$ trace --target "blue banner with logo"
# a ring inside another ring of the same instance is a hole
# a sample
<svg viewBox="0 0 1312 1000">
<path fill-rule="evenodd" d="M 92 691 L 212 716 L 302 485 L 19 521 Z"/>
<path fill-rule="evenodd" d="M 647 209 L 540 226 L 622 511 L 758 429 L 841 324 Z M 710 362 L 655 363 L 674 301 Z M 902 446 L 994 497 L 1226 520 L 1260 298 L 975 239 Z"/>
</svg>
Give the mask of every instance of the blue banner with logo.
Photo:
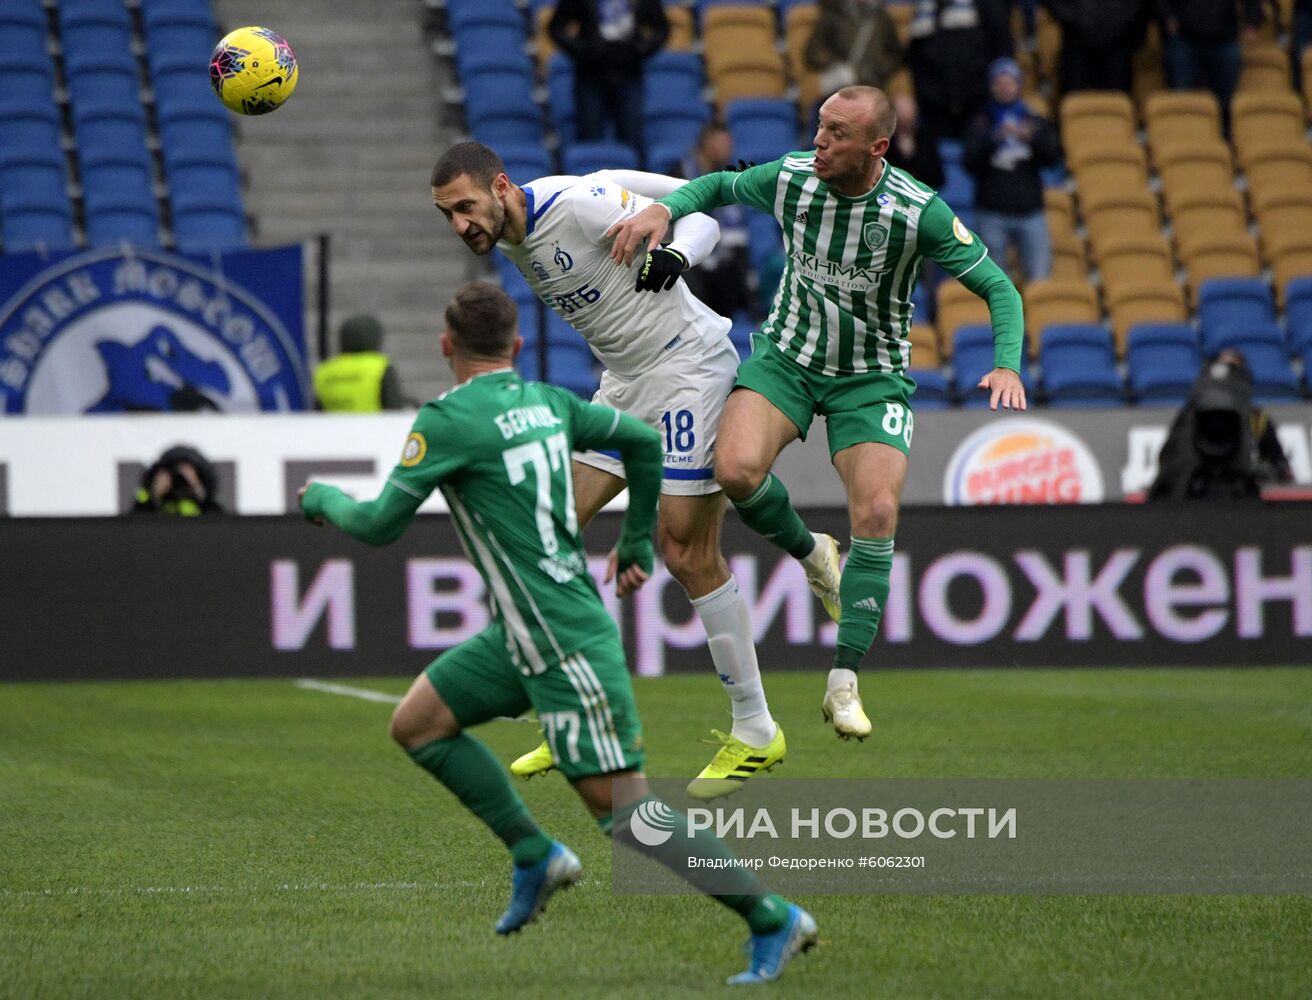
<svg viewBox="0 0 1312 1000">
<path fill-rule="evenodd" d="M 60 254 L 13 254 L 0 256 L 0 413 L 41 415 L 182 411 L 284 411 L 308 409 L 313 403 L 306 366 L 303 323 L 302 250 L 297 246 L 196 256 L 122 245 Z"/>
</svg>

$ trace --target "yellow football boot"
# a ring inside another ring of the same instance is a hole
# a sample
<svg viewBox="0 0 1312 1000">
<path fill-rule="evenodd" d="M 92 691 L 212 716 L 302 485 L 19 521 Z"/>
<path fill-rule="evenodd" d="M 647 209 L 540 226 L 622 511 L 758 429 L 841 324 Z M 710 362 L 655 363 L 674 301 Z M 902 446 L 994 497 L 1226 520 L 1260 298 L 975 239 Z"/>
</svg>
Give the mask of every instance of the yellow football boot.
<svg viewBox="0 0 1312 1000">
<path fill-rule="evenodd" d="M 556 765 L 548 743 L 544 740 L 540 745 L 531 751 L 520 756 L 510 764 L 510 771 L 513 776 L 524 778 L 531 778 L 537 775 L 544 775 L 555 769 Z"/>
<path fill-rule="evenodd" d="M 775 736 L 766 747 L 753 747 L 730 735 L 714 729 L 711 734 L 722 744 L 711 761 L 687 787 L 687 794 L 692 798 L 707 800 L 732 794 L 740 789 L 746 780 L 761 770 L 770 770 L 784 759 L 787 748 L 782 728 L 778 726 Z"/>
</svg>

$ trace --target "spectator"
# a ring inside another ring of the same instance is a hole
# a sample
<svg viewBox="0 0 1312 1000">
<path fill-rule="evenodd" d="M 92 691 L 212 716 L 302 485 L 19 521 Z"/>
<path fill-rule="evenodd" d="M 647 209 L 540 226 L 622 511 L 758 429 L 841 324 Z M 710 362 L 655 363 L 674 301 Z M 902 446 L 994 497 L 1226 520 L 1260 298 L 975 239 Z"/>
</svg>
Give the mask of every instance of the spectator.
<svg viewBox="0 0 1312 1000">
<path fill-rule="evenodd" d="M 198 516 L 204 513 L 224 513 L 223 509 L 215 498 L 218 488 L 218 476 L 213 466 L 197 449 L 180 444 L 168 449 L 143 472 L 130 513 L 163 513 L 181 516 Z"/>
<path fill-rule="evenodd" d="M 929 133 L 940 138 L 960 138 L 971 120 L 988 101 L 987 67 L 996 58 L 1012 55 L 1013 49 L 1004 0 L 917 0 L 907 53 L 920 110 L 921 121 Z"/>
<path fill-rule="evenodd" d="M 383 330 L 380 320 L 370 315 L 357 315 L 345 320 L 339 329 L 340 353 L 321 362 L 315 371 L 314 386 L 319 409 L 337 412 L 372 412 L 405 408 L 412 405 L 403 393 L 398 373 L 382 350 Z"/>
<path fill-rule="evenodd" d="M 555 44 L 573 59 L 575 68 L 576 131 L 579 141 L 603 140 L 607 118 L 613 124 L 617 138 L 637 151 L 642 151 L 642 63 L 665 44 L 670 27 L 660 0 L 560 0 L 547 28 Z"/>
<path fill-rule="evenodd" d="M 886 89 L 887 81 L 904 63 L 904 55 L 895 24 L 885 9 L 883 0 L 818 0 L 819 16 L 804 53 L 807 67 L 818 72 L 822 100 L 843 87 L 857 83 Z"/>
<path fill-rule="evenodd" d="M 1147 0 L 1044 0 L 1045 4 L 1062 29 L 1062 46 L 1059 59 L 1059 73 L 1062 93 L 1091 89 L 1131 90 L 1132 80 L 1132 56 L 1142 42 L 1150 10 Z"/>
<path fill-rule="evenodd" d="M 1052 254 L 1044 207 L 1041 170 L 1060 161 L 1060 147 L 1055 129 L 1045 118 L 1032 112 L 1021 99 L 1022 71 L 1014 59 L 997 59 L 989 68 L 991 100 L 987 108 L 976 117 L 967 136 L 963 158 L 966 166 L 976 177 L 976 230 L 1001 266 L 1007 269 L 1006 247 L 1015 244 L 1025 281 L 1044 279 L 1050 274 Z"/>
<path fill-rule="evenodd" d="M 946 182 L 936 136 L 930 135 L 920 126 L 918 106 L 914 97 L 908 94 L 902 94 L 891 98 L 896 118 L 896 127 L 884 158 L 889 163 L 908 172 L 916 179 L 937 190 Z"/>
<path fill-rule="evenodd" d="M 700 265 L 684 273 L 684 278 L 693 294 L 720 315 L 731 318 L 741 312 L 756 316 L 750 281 L 751 275 L 748 252 L 749 240 L 744 206 L 735 204 L 721 207 L 710 212 L 720 226 L 720 239 L 711 253 Z M 723 124 L 711 120 L 701 128 L 695 146 L 680 165 L 681 176 L 690 179 L 723 169 L 734 161 L 733 136 Z"/>
<path fill-rule="evenodd" d="M 1263 484 L 1271 480 L 1290 482 L 1293 475 L 1274 428 L 1266 414 L 1252 403 L 1252 378 L 1242 353 L 1227 349 L 1208 363 L 1175 421 L 1160 454 L 1158 475 L 1148 494 L 1148 500 L 1219 500 L 1257 498 Z"/>
<path fill-rule="evenodd" d="M 1236 0 L 1156 0 L 1164 31 L 1167 80 L 1171 89 L 1194 89 L 1205 86 L 1216 94 L 1227 130 L 1231 100 L 1237 88 L 1240 71 L 1240 43 L 1246 46 L 1256 41 L 1263 22 L 1261 0 L 1244 0 L 1244 23 L 1241 29 Z"/>
</svg>

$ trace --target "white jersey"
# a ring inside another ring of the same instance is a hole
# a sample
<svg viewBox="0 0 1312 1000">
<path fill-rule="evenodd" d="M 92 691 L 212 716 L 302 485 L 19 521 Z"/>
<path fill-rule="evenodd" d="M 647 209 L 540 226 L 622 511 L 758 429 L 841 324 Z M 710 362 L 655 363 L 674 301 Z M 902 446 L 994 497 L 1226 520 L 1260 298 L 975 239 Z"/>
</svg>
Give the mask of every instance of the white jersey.
<svg viewBox="0 0 1312 1000">
<path fill-rule="evenodd" d="M 521 245 L 500 241 L 496 246 L 517 266 L 536 295 L 583 335 L 595 355 L 609 371 L 622 378 L 634 378 L 658 365 L 667 351 L 691 338 L 713 343 L 725 339 L 731 324 L 696 298 L 681 280 L 669 292 L 637 292 L 634 287 L 641 258 L 630 268 L 618 267 L 610 257 L 611 242 L 605 235 L 612 225 L 630 217 L 685 182 L 663 176 L 630 171 L 602 171 L 582 177 L 554 176 L 537 179 L 523 186 L 527 201 L 527 236 Z M 679 251 L 692 267 L 707 256 L 718 237 L 718 225 L 706 215 L 692 215 L 681 221 L 669 246 Z"/>
</svg>

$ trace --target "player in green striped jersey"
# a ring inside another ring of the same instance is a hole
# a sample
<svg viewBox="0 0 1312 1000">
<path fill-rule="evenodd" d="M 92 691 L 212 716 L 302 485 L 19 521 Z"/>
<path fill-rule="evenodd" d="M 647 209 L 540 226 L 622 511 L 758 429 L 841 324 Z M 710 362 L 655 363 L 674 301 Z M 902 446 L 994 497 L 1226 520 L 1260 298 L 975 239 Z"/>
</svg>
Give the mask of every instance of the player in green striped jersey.
<svg viewBox="0 0 1312 1000">
<path fill-rule="evenodd" d="M 816 923 L 807 912 L 766 890 L 749 868 L 737 866 L 724 843 L 650 795 L 643 772 L 644 750 L 628 672 L 615 623 L 606 612 L 585 561 L 573 495 L 571 454 L 583 448 L 618 449 L 631 496 L 611 568 L 621 597 L 642 585 L 654 564 L 652 536 L 663 466 L 659 434 L 630 415 L 579 400 L 566 390 L 522 380 L 511 365 L 520 345 L 514 303 L 496 286 L 475 282 L 460 289 L 447 310 L 442 345 L 458 380 L 455 388 L 423 407 L 380 497 L 358 503 L 330 485 L 310 482 L 300 493 L 307 519 L 332 523 L 363 542 L 383 545 L 399 537 L 429 494 L 441 489 L 464 548 L 487 584 L 495 622 L 481 634 L 445 652 L 416 679 L 392 718 L 391 735 L 417 763 L 457 796 L 509 849 L 514 863 L 510 904 L 495 928 L 501 935 L 515 932 L 539 916 L 551 895 L 580 878 L 580 859 L 538 828 L 496 757 L 465 730 L 494 718 L 536 710 L 556 761 L 604 832 L 662 863 L 744 917 L 752 933 L 749 968 L 729 982 L 752 983 L 776 979 L 793 955 L 816 943 Z M 656 845 L 648 843 L 652 821 L 668 832 Z M 705 879 L 708 871 L 717 873 L 712 892 Z"/>
<path fill-rule="evenodd" d="M 995 338 L 995 368 L 979 381 L 993 409 L 1027 407 L 1020 371 L 1023 325 L 1020 296 L 977 236 L 967 229 L 933 190 L 883 160 L 897 121 L 887 96 L 874 87 L 853 86 L 838 91 L 822 105 L 813 151 L 791 153 L 770 164 L 699 177 L 611 230 L 613 259 L 626 266 L 640 246 L 655 245 L 672 220 L 730 203 L 744 203 L 774 214 L 783 231 L 787 263 L 769 313 L 723 412 L 716 459 L 716 477 L 746 524 L 802 561 L 839 627 L 836 651 L 822 706 L 840 736 L 863 738 L 872 730 L 857 689 L 857 667 L 874 639 L 888 593 L 897 516 L 914 426 L 909 379 L 911 299 L 924 257 L 932 259 L 988 303 Z M 846 487 L 852 531 L 851 550 L 839 576 L 837 548 L 810 534 L 792 506 L 785 488 L 769 471 L 786 444 L 805 435 L 816 414 L 825 415 L 831 458 Z"/>
</svg>

